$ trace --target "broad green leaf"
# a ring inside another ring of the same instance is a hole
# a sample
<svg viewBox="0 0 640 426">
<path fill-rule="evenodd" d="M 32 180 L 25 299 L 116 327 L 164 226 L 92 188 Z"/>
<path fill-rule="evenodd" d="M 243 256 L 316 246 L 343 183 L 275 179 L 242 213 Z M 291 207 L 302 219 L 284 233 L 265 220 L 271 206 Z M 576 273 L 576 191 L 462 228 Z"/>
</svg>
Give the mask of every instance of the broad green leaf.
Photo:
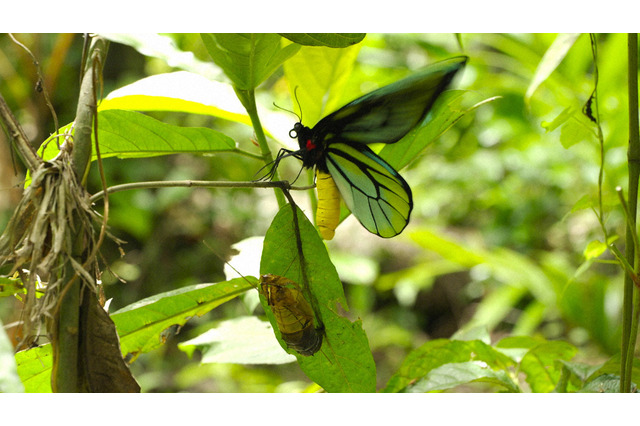
<svg viewBox="0 0 640 426">
<path fill-rule="evenodd" d="M 308 46 L 322 46 L 334 48 L 344 48 L 361 42 L 366 35 L 362 33 L 281 33 L 280 35 L 297 44 Z"/>
<path fill-rule="evenodd" d="M 251 121 L 231 86 L 227 84 L 210 80 L 200 75 L 184 71 L 160 74 L 147 77 L 113 91 L 99 104 L 98 110 L 102 111 L 110 109 L 145 111 L 170 111 L 209 115 L 250 125 Z"/>
<path fill-rule="evenodd" d="M 137 112 L 122 110 L 105 110 L 98 113 L 99 125 L 98 130 L 101 158 L 113 157 L 124 158 L 137 158 L 182 153 L 205 154 L 215 152 L 231 151 L 235 149 L 235 142 L 226 135 L 208 128 L 182 127 L 166 124 L 153 118 Z M 47 147 L 42 154 L 45 159 L 53 158 L 59 152 L 52 135 L 43 145 Z M 96 153 L 92 152 L 92 161 L 96 160 Z M 68 129 L 67 126 L 61 130 Z"/>
<path fill-rule="evenodd" d="M 52 393 L 51 382 L 52 359 L 51 344 L 47 344 L 41 346 L 19 352 L 15 354 L 15 359 L 17 366 L 17 371 L 26 393 Z"/>
<path fill-rule="evenodd" d="M 17 372 L 16 360 L 15 360 L 13 347 L 5 331 L 2 321 L 0 321 L 0 393 L 7 393 L 24 392 L 24 387 Z"/>
<path fill-rule="evenodd" d="M 298 53 L 284 64 L 284 70 L 288 86 L 294 100 L 294 109 L 298 115 L 302 117 L 303 124 L 311 128 L 325 115 L 334 111 L 346 103 L 342 98 L 345 85 L 354 67 L 356 58 L 360 49 L 360 45 L 355 45 L 344 49 L 334 49 L 327 47 L 302 47 Z"/>
<path fill-rule="evenodd" d="M 604 374 L 618 375 L 619 377 L 620 371 L 620 354 L 618 353 L 609 359 L 599 368 L 588 377 L 587 383 L 596 379 Z M 638 384 L 640 383 L 640 359 L 634 357 L 633 362 L 632 374 L 631 378 L 633 383 Z"/>
<path fill-rule="evenodd" d="M 163 293 L 141 300 L 111 314 L 119 335 L 122 353 L 127 356 L 129 362 L 141 353 L 150 351 L 164 343 L 167 333 L 172 333 L 181 327 L 192 317 L 196 315 L 200 316 L 210 311 L 220 305 L 253 288 L 251 282 L 243 278 L 239 278 L 219 283 L 194 285 Z"/>
<path fill-rule="evenodd" d="M 214 62 L 222 69 L 238 90 L 253 90 L 275 71 L 281 64 L 297 52 L 300 46 L 295 44 L 291 44 L 284 47 L 281 46 L 281 37 L 276 34 L 201 34 L 202 39 Z"/>
<path fill-rule="evenodd" d="M 525 95 L 525 102 L 528 103 L 531 97 L 538 87 L 546 80 L 562 61 L 568 52 L 580 35 L 581 34 L 559 34 L 556 39 L 546 52 L 538 65 L 534 76 L 529 86 Z"/>
<path fill-rule="evenodd" d="M 376 388 L 375 364 L 360 320 L 353 322 L 339 315 L 339 310 L 348 309 L 342 286 L 336 271 L 329 258 L 326 248 L 317 231 L 300 210 L 296 209 L 302 243 L 302 252 L 308 280 L 304 279 L 294 230 L 293 211 L 291 205 L 285 205 L 275 217 L 265 237 L 260 270 L 262 274 L 272 274 L 287 277 L 300 285 L 307 300 L 313 308 L 316 315 L 316 321 L 321 321 L 325 328 L 322 348 L 311 357 L 304 357 L 293 351 L 288 351 L 297 357 L 300 366 L 307 376 L 328 392 L 375 392 Z M 281 338 L 277 324 L 265 300 L 261 296 L 261 300 L 282 347 L 286 349 L 287 345 Z"/>
<path fill-rule="evenodd" d="M 482 382 L 494 384 L 504 387 L 507 391 L 517 393 L 521 391 L 508 375 L 506 371 L 499 370 L 495 371 L 489 367 L 485 362 L 470 361 L 468 362 L 446 364 L 432 370 L 424 377 L 408 388 L 407 391 L 412 393 L 451 389 L 455 387 L 473 382 Z"/>
<path fill-rule="evenodd" d="M 553 391 L 560 377 L 562 369 L 561 360 L 570 361 L 575 355 L 578 349 L 566 342 L 560 341 L 549 341 L 536 346 L 528 351 L 520 363 L 520 370 L 527 375 L 526 381 L 530 386 L 533 392 L 538 392 L 545 393 Z"/>
<path fill-rule="evenodd" d="M 424 378 L 433 370 L 446 364 L 455 363 L 462 363 L 472 361 L 481 361 L 485 363 L 491 368 L 497 370 L 504 370 L 515 363 L 512 359 L 483 342 L 478 340 L 470 341 L 463 341 L 440 339 L 428 342 L 409 353 L 397 373 L 391 378 L 383 392 L 401 392 L 407 390 L 409 386 Z"/>
<path fill-rule="evenodd" d="M 282 364 L 295 362 L 297 358 L 285 352 L 274 337 L 274 333 L 270 323 L 259 319 L 254 316 L 249 316 L 230 319 L 219 323 L 217 327 L 210 330 L 193 339 L 179 344 L 179 348 L 190 356 L 196 348 L 202 352 L 202 363 L 266 364 Z"/>
</svg>

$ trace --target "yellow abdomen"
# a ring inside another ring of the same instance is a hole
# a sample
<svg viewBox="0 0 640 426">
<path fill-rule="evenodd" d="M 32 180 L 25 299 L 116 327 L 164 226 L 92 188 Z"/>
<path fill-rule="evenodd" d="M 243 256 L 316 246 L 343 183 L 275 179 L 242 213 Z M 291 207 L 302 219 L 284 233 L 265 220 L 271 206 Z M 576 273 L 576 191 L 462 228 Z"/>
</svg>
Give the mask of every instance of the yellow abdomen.
<svg viewBox="0 0 640 426">
<path fill-rule="evenodd" d="M 330 240 L 334 237 L 336 228 L 339 222 L 340 212 L 340 196 L 339 191 L 333 179 L 330 174 L 317 170 L 317 178 L 316 182 L 318 197 L 318 202 L 316 216 L 316 221 L 321 237 L 325 240 Z"/>
</svg>

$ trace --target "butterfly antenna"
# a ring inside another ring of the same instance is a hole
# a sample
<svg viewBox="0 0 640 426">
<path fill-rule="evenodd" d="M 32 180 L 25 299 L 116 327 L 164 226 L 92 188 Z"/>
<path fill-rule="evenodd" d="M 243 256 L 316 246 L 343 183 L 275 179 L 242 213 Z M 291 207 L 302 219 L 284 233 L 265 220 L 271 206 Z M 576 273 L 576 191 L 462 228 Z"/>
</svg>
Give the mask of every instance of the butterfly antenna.
<svg viewBox="0 0 640 426">
<path fill-rule="evenodd" d="M 242 278 L 246 281 L 252 286 L 255 286 L 250 281 L 229 262 L 226 260 L 215 251 L 207 242 L 203 240 L 204 245 L 208 248 L 220 259 L 226 264 L 230 267 Z"/>
<path fill-rule="evenodd" d="M 294 97 L 298 106 L 300 113 L 299 117 L 296 113 L 296 116 L 298 117 L 300 124 L 302 121 L 302 110 L 301 105 L 297 96 L 297 91 L 299 87 L 300 86 L 296 86 L 294 89 Z"/>
<path fill-rule="evenodd" d="M 301 117 L 293 111 L 287 109 L 279 106 L 274 102 L 273 104 L 274 106 L 275 107 L 286 112 L 288 112 L 296 116 L 300 122 L 301 118 Z"/>
</svg>

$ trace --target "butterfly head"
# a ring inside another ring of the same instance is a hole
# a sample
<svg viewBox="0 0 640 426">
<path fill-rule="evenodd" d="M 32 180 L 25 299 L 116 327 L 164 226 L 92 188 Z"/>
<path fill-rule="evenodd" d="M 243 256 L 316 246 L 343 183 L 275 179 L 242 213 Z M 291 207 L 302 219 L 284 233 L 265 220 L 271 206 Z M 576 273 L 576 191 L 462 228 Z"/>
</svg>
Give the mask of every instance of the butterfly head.
<svg viewBox="0 0 640 426">
<path fill-rule="evenodd" d="M 314 135 L 313 129 L 303 125 L 301 122 L 297 122 L 289 133 L 290 137 L 298 140 L 298 143 L 300 148 L 297 153 L 296 157 L 302 160 L 304 167 L 309 168 L 313 167 L 321 163 L 324 164 L 323 157 L 323 145 L 316 143 L 317 139 Z"/>
</svg>

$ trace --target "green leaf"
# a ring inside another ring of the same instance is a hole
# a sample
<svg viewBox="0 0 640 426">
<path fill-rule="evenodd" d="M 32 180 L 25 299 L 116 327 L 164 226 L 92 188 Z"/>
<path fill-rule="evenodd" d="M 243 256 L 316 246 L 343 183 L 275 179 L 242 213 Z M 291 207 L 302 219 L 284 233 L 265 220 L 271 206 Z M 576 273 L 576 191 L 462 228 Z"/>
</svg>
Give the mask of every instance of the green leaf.
<svg viewBox="0 0 640 426">
<path fill-rule="evenodd" d="M 423 378 L 407 389 L 410 392 L 426 392 L 450 389 L 455 387 L 473 382 L 485 382 L 505 387 L 510 392 L 518 393 L 520 390 L 516 384 L 511 379 L 505 371 L 493 371 L 488 365 L 483 362 L 473 361 L 467 362 L 446 364 L 431 371 Z"/>
<path fill-rule="evenodd" d="M 254 287 L 256 280 L 252 276 L 253 284 L 246 279 L 240 278 L 213 284 L 199 284 L 160 294 L 141 300 L 110 315 L 119 334 L 122 353 L 127 355 L 129 364 L 141 353 L 149 351 L 163 344 L 169 334 L 174 334 L 194 315 L 202 315 Z M 18 367 L 18 373 L 25 387 L 25 392 L 51 392 L 50 380 L 52 361 L 51 346 L 47 344 L 33 349 L 18 352 L 15 356 Z"/>
<path fill-rule="evenodd" d="M 303 289 L 303 293 L 313 308 L 316 315 L 316 321 L 321 321 L 325 327 L 322 348 L 311 357 L 304 357 L 293 351 L 289 351 L 297 356 L 299 364 L 305 374 L 328 392 L 375 392 L 376 386 L 375 365 L 367 339 L 360 320 L 353 322 L 339 315 L 339 310 L 348 308 L 341 283 L 334 267 L 329 258 L 326 248 L 317 231 L 300 210 L 296 209 L 302 243 L 303 256 L 308 280 L 306 289 L 296 242 L 292 207 L 286 204 L 275 217 L 265 237 L 260 269 L 261 274 L 272 274 L 287 277 L 300 285 Z M 286 349 L 287 345 L 281 338 L 277 324 L 265 300 L 261 296 L 261 300 L 282 347 Z"/>
<path fill-rule="evenodd" d="M 17 368 L 13 347 L 5 331 L 2 321 L 0 321 L 0 393 L 7 393 L 24 392 L 24 387 L 18 375 Z"/>
<path fill-rule="evenodd" d="M 110 109 L 145 111 L 169 111 L 208 115 L 250 125 L 251 121 L 231 86 L 227 84 L 210 80 L 200 75 L 184 71 L 154 75 L 142 79 L 113 91 L 99 104 L 98 111 L 104 111 Z"/>
<path fill-rule="evenodd" d="M 163 293 L 141 300 L 111 314 L 119 335 L 122 353 L 126 355 L 129 362 L 137 357 L 140 353 L 147 352 L 163 344 L 167 333 L 173 333 L 187 322 L 194 315 L 200 316 L 210 311 L 220 305 L 253 288 L 254 283 L 243 278 L 237 278 L 232 280 L 218 283 L 194 285 Z"/>
<path fill-rule="evenodd" d="M 19 293 L 22 294 L 26 293 L 24 286 L 21 279 L 19 278 L 0 277 L 0 297 L 5 297 L 12 296 Z"/>
<path fill-rule="evenodd" d="M 561 127 L 560 142 L 565 149 L 582 142 L 595 140 L 595 136 L 588 126 L 589 126 L 589 122 L 582 116 L 576 116 L 577 120 L 569 120 Z"/>
<path fill-rule="evenodd" d="M 400 170 L 411 162 L 416 160 L 424 150 L 428 146 L 435 141 L 465 115 L 485 104 L 498 99 L 497 97 L 487 98 L 476 102 L 469 108 L 462 106 L 462 102 L 467 98 L 478 95 L 467 91 L 449 90 L 441 94 L 424 121 L 412 130 L 398 142 L 393 144 L 385 144 L 378 154 L 397 170 Z"/>
<path fill-rule="evenodd" d="M 444 237 L 445 236 L 429 230 L 419 230 L 421 231 L 412 232 L 410 236 L 414 242 L 424 249 L 435 252 L 444 258 L 451 261 L 470 268 L 483 262 L 484 258 L 469 250 L 453 240 Z"/>
<path fill-rule="evenodd" d="M 354 67 L 356 59 L 360 49 L 360 44 L 344 49 L 334 49 L 326 47 L 304 47 L 292 58 L 284 63 L 284 71 L 290 91 L 298 99 L 293 108 L 302 118 L 305 125 L 311 127 L 325 115 L 341 107 L 345 102 L 342 96 L 347 81 Z"/>
<path fill-rule="evenodd" d="M 41 346 L 19 352 L 15 354 L 15 359 L 17 366 L 17 371 L 26 393 L 52 393 L 51 382 L 52 359 L 51 344 L 47 344 Z"/>
<path fill-rule="evenodd" d="M 542 121 L 541 125 L 547 132 L 551 132 L 566 122 L 573 117 L 576 111 L 573 107 L 569 106 L 564 109 L 559 115 L 550 122 Z"/>
<path fill-rule="evenodd" d="M 606 374 L 598 377 L 589 382 L 585 387 L 580 390 L 580 392 L 589 393 L 618 393 L 620 390 L 620 376 L 612 374 Z M 632 386 L 636 386 L 633 382 Z"/>
<path fill-rule="evenodd" d="M 599 368 L 588 377 L 587 382 L 588 383 L 604 374 L 615 375 L 619 376 L 620 372 L 620 354 L 618 353 L 609 359 Z M 640 359 L 634 357 L 633 361 L 632 376 L 631 375 L 632 382 L 636 384 L 636 385 L 640 383 Z"/>
<path fill-rule="evenodd" d="M 559 341 L 550 341 L 538 345 L 529 350 L 523 358 L 520 364 L 520 370 L 527 375 L 526 381 L 530 385 L 533 392 L 540 392 L 545 393 L 553 391 L 561 375 L 562 367 L 561 360 L 569 361 L 574 357 L 577 352 L 577 348 L 567 342 Z"/>
<path fill-rule="evenodd" d="M 528 103 L 533 94 L 540 85 L 546 80 L 562 61 L 565 57 L 570 49 L 581 34 L 559 34 L 556 39 L 546 52 L 538 65 L 534 76 L 525 94 L 525 102 Z"/>
<path fill-rule="evenodd" d="M 602 254 L 607 251 L 607 245 L 603 243 L 598 240 L 593 240 L 588 244 L 583 253 L 584 257 L 588 260 L 598 258 Z"/>
<path fill-rule="evenodd" d="M 479 340 L 465 341 L 438 339 L 426 343 L 420 347 L 410 352 L 395 375 L 391 378 L 383 392 L 401 392 L 409 389 L 411 385 L 423 379 L 433 370 L 446 364 L 455 363 L 462 363 L 472 361 L 482 361 L 492 369 L 503 370 L 516 364 L 513 360 L 489 345 Z"/>
<path fill-rule="evenodd" d="M 226 135 L 208 128 L 184 127 L 169 125 L 141 113 L 123 110 L 105 110 L 98 113 L 99 123 L 98 134 L 102 158 L 114 157 L 123 158 L 137 158 L 182 153 L 205 154 L 215 152 L 231 151 L 235 149 L 235 142 Z M 52 158 L 59 152 L 52 135 L 43 145 L 47 147 L 42 156 L 46 159 Z M 96 152 L 92 153 L 92 161 L 96 160 Z M 68 126 L 60 130 L 68 129 Z"/>
<path fill-rule="evenodd" d="M 227 76 L 233 83 L 236 88 L 242 90 L 253 90 L 275 71 L 279 66 L 298 51 L 300 46 L 293 43 L 281 48 L 281 37 L 276 34 L 226 34 L 200 34 L 204 43 L 215 64 L 222 68 Z"/>
<path fill-rule="evenodd" d="M 295 362 L 297 358 L 285 352 L 274 337 L 273 330 L 269 322 L 263 321 L 254 316 L 246 316 L 220 322 L 217 327 L 208 331 L 193 339 L 179 344 L 179 348 L 191 356 L 195 349 L 199 349 L 202 353 L 202 363 L 269 364 L 282 364 Z"/>
<path fill-rule="evenodd" d="M 358 43 L 362 41 L 366 34 L 360 33 L 282 33 L 280 35 L 297 44 L 308 46 L 322 46 L 334 48 L 344 48 Z"/>
</svg>

